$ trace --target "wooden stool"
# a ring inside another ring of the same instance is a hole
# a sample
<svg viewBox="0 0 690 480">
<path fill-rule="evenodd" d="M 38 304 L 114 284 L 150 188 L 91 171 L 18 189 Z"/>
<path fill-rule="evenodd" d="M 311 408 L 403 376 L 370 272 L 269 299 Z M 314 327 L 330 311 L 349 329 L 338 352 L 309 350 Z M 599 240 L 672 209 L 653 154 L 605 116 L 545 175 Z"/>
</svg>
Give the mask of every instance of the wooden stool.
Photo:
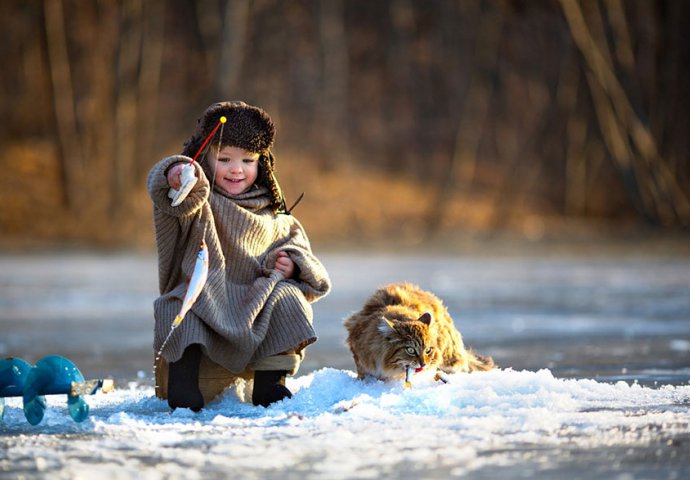
<svg viewBox="0 0 690 480">
<path fill-rule="evenodd" d="M 212 401 L 228 387 L 234 384 L 239 377 L 248 380 L 253 379 L 253 371 L 247 371 L 240 374 L 234 374 L 212 361 L 207 356 L 202 354 L 199 369 L 199 388 L 206 404 Z M 155 364 L 155 396 L 161 399 L 167 399 L 168 395 L 168 362 L 161 356 Z"/>
</svg>

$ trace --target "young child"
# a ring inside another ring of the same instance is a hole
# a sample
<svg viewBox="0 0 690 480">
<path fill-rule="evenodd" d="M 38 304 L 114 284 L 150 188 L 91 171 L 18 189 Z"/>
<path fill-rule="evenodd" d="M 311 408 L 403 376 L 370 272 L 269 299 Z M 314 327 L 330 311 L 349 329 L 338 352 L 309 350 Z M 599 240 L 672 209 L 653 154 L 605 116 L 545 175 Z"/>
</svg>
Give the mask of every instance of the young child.
<svg viewBox="0 0 690 480">
<path fill-rule="evenodd" d="M 254 373 L 252 402 L 263 407 L 292 395 L 284 384 L 286 375 L 295 375 L 305 347 L 316 341 L 311 303 L 330 292 L 330 280 L 324 267 L 313 254 L 306 233 L 298 221 L 286 211 L 285 203 L 274 175 L 274 157 L 271 152 L 275 134 L 275 126 L 265 110 L 240 102 L 222 102 L 210 106 L 199 119 L 196 132 L 185 144 L 182 154 L 163 159 L 151 169 L 148 179 L 148 190 L 153 203 L 159 267 L 159 287 L 161 295 L 154 303 L 155 324 L 154 349 L 159 350 L 181 306 L 202 239 L 208 246 L 209 268 L 207 281 L 198 298 L 168 342 L 161 356 L 169 363 L 168 402 L 171 408 L 183 407 L 198 411 L 205 405 L 198 384 L 199 365 L 202 354 L 234 374 Z M 173 208 L 168 192 L 171 187 L 179 190 L 181 168 L 190 162 L 223 115 L 227 119 L 194 164 L 198 181 L 182 203 Z"/>
</svg>

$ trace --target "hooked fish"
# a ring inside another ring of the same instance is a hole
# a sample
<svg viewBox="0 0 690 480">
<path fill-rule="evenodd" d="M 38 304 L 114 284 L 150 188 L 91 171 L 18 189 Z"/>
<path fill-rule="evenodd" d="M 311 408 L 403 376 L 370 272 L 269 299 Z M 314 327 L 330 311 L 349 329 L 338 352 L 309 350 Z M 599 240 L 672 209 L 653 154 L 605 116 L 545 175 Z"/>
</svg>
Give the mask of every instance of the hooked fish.
<svg viewBox="0 0 690 480">
<path fill-rule="evenodd" d="M 409 366 L 405 368 L 405 377 L 404 388 L 411 388 L 412 386 L 411 380 L 413 373 L 417 373 L 423 370 L 423 367 L 419 367 L 417 368 Z"/>
<path fill-rule="evenodd" d="M 404 388 L 411 388 L 412 386 L 411 380 L 414 373 L 418 373 L 424 369 L 421 367 L 416 368 L 408 366 L 405 370 L 405 375 Z M 447 377 L 441 370 L 437 370 L 434 376 L 434 380 L 439 381 L 445 384 L 450 383 Z"/>
<path fill-rule="evenodd" d="M 414 368 L 408 366 L 405 371 L 406 376 L 405 374 L 404 388 L 411 388 L 412 384 L 411 381 L 412 373 L 414 372 Z"/>
<path fill-rule="evenodd" d="M 180 311 L 172 323 L 172 329 L 176 328 L 183 320 L 187 313 L 195 302 L 202 290 L 207 279 L 209 266 L 209 260 L 208 249 L 205 241 L 202 241 L 200 248 L 197 255 L 197 258 L 191 279 L 190 279 Z"/>
</svg>

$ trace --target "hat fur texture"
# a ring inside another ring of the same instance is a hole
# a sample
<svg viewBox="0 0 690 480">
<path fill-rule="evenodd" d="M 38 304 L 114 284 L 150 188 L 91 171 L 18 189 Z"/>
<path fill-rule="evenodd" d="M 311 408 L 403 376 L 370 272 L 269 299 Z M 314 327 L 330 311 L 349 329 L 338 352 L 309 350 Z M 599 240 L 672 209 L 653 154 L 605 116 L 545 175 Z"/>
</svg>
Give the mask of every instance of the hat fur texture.
<svg viewBox="0 0 690 480">
<path fill-rule="evenodd" d="M 271 208 L 278 213 L 285 213 L 285 202 L 280 188 L 274 174 L 275 159 L 271 151 L 274 142 L 276 130 L 273 122 L 269 115 L 261 108 L 249 105 L 241 101 L 226 101 L 213 104 L 207 108 L 198 120 L 195 134 L 185 142 L 182 154 L 192 158 L 196 155 L 204 141 L 218 124 L 222 116 L 226 117 L 227 121 L 216 133 L 214 137 L 208 145 L 237 147 L 247 151 L 260 154 L 259 163 L 259 171 L 255 186 L 266 187 L 271 198 Z M 218 133 L 222 135 L 219 142 L 217 137 Z"/>
</svg>

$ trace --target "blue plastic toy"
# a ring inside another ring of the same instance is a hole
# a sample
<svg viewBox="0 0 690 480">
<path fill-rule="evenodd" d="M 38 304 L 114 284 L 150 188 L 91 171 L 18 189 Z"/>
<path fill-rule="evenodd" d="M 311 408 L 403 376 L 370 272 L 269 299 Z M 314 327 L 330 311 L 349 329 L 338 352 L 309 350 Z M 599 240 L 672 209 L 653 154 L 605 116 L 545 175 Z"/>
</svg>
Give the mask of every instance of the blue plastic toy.
<svg viewBox="0 0 690 480">
<path fill-rule="evenodd" d="M 71 361 L 64 357 L 52 355 L 41 359 L 33 366 L 19 358 L 12 358 L 0 359 L 0 420 L 4 414 L 4 397 L 13 397 L 22 396 L 24 414 L 28 422 L 32 425 L 37 425 L 43 418 L 46 407 L 45 395 L 60 394 L 67 394 L 68 411 L 71 417 L 78 423 L 88 418 L 89 408 L 81 396 L 95 393 L 99 388 L 106 393 L 114 389 L 112 380 L 105 380 L 101 379 L 85 381 L 83 375 Z"/>
</svg>

